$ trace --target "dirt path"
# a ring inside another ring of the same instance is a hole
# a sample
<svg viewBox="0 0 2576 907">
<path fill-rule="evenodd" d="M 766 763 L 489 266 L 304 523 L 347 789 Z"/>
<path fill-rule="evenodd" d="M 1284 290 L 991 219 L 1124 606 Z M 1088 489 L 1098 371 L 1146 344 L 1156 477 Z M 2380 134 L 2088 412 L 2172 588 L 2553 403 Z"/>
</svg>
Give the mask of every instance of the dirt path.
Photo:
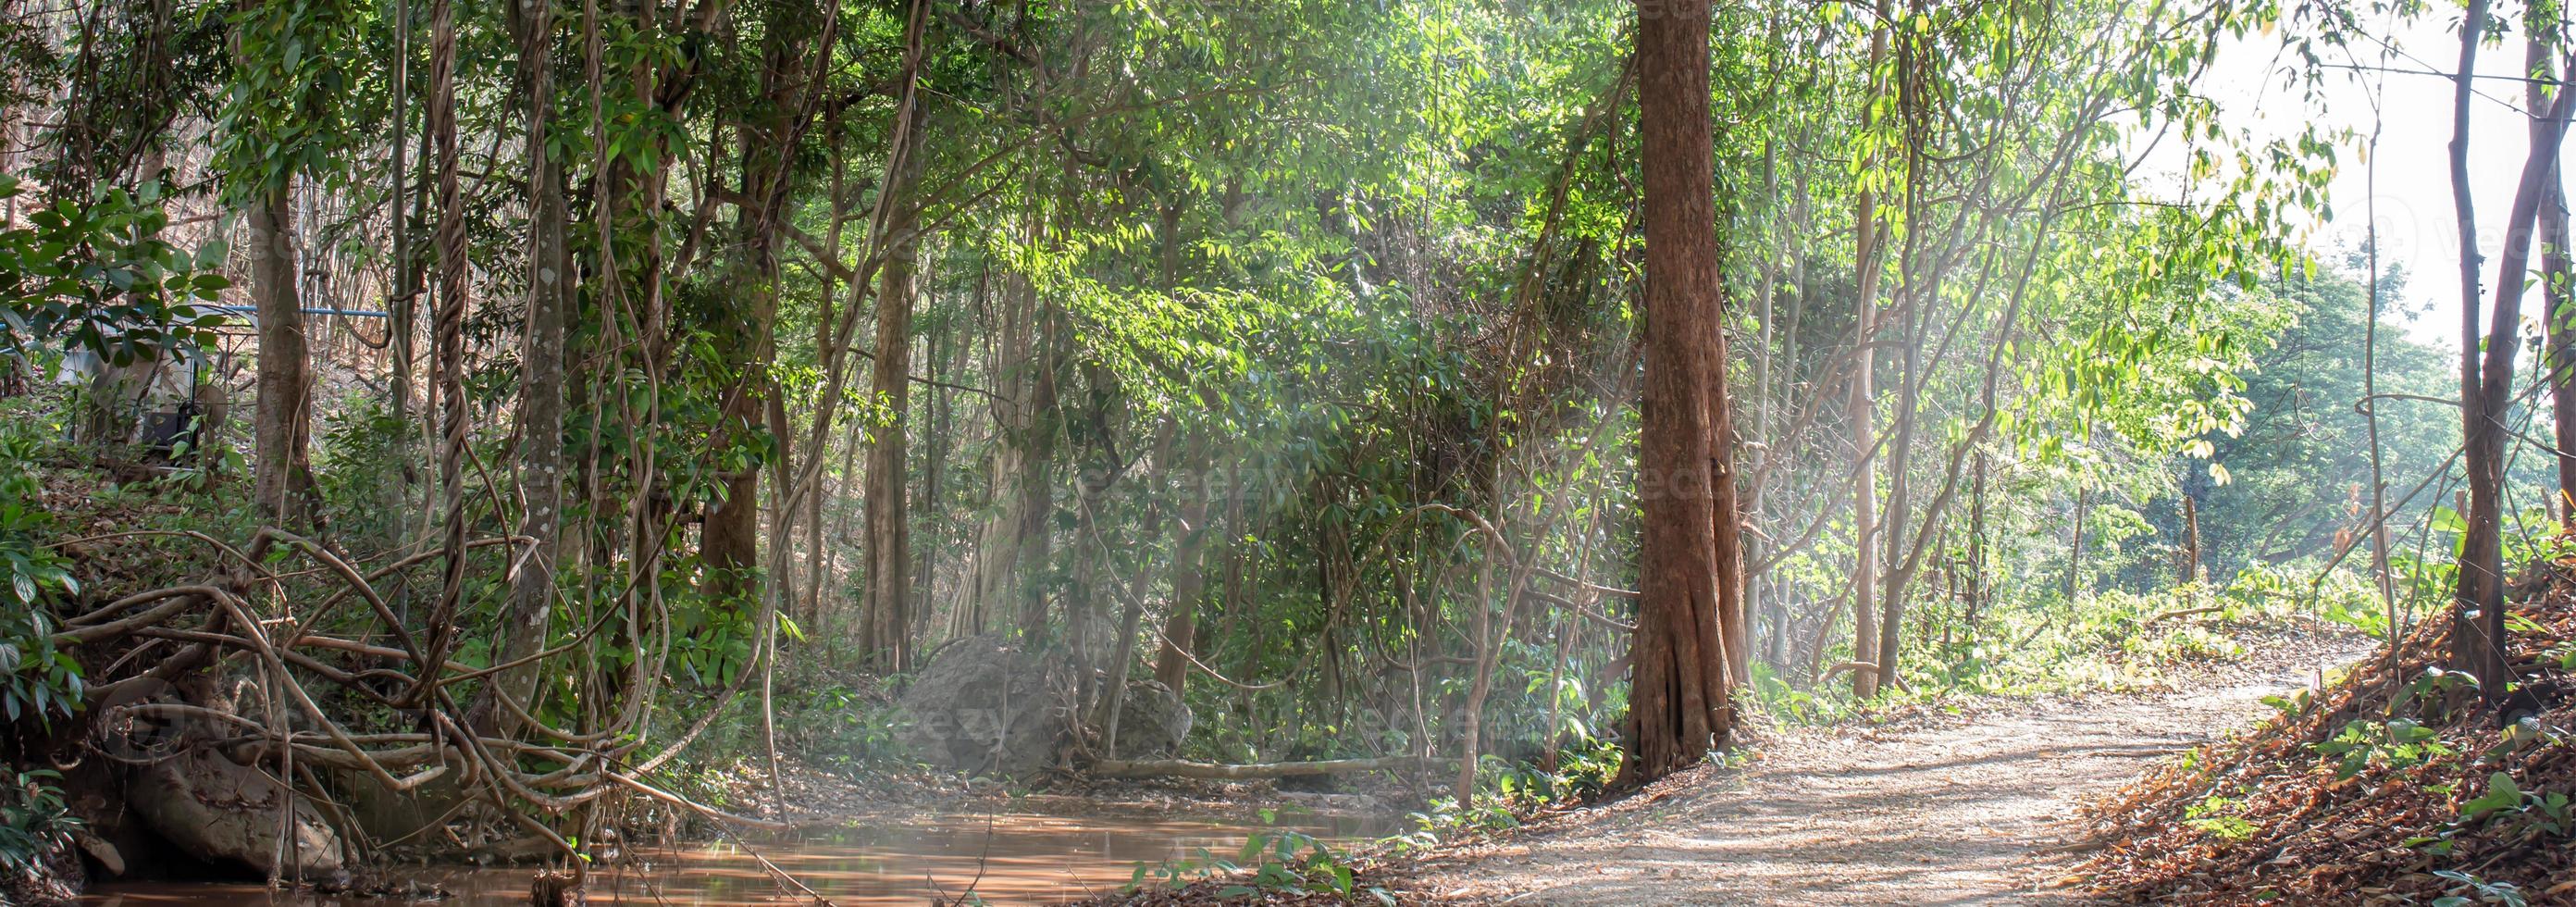
<svg viewBox="0 0 2576 907">
<path fill-rule="evenodd" d="M 1539 823 L 1501 843 L 1437 861 L 1415 878 L 1420 890 L 1454 898 L 1528 904 L 1894 904 L 2081 903 L 2080 888 L 2055 884 L 2078 857 L 2064 845 L 2082 832 L 2077 808 L 2135 776 L 2150 764 L 2268 713 L 2261 696 L 2314 684 L 2320 667 L 2350 659 L 2353 646 L 2296 646 L 2308 654 L 2274 654 L 2259 664 L 2196 680 L 2183 692 L 1995 702 L 1980 711 L 1832 733 L 1783 733 L 1760 745 L 1750 765 L 1735 770 L 1702 769 L 1628 801 Z"/>
</svg>

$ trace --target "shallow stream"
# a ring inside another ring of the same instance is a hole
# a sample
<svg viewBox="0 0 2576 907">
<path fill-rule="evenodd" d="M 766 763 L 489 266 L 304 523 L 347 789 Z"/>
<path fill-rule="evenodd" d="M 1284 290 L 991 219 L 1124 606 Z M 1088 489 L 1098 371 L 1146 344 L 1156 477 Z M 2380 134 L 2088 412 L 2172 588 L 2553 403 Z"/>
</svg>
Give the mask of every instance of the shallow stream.
<svg viewBox="0 0 2576 907">
<path fill-rule="evenodd" d="M 939 813 L 884 820 L 847 828 L 813 829 L 780 838 L 655 851 L 632 863 L 595 872 L 586 893 L 590 904 L 752 905 L 812 902 L 778 883 L 759 861 L 763 857 L 835 904 L 856 907 L 929 905 L 935 897 L 954 902 L 969 891 L 992 905 L 1052 903 L 1114 892 L 1129 883 L 1138 865 L 1154 867 L 1198 859 L 1203 849 L 1230 858 L 1253 834 L 1291 830 L 1342 843 L 1390 833 L 1389 822 L 1364 816 L 1281 815 L 1277 823 L 1172 812 L 1161 815 L 1056 815 L 1029 813 Z M 378 907 L 407 901 L 271 892 L 258 883 L 152 882 L 99 885 L 83 902 L 98 907 L 240 907 L 254 905 Z M 392 872 L 393 880 L 421 882 L 453 894 L 449 904 L 527 904 L 532 870 L 525 868 L 432 868 Z"/>
</svg>

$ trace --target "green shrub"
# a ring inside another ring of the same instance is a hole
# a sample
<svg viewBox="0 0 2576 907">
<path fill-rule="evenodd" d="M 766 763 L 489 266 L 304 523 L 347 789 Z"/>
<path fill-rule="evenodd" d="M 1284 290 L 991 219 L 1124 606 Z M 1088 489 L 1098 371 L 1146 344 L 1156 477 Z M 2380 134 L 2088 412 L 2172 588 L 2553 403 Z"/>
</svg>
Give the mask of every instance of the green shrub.
<svg viewBox="0 0 2576 907">
<path fill-rule="evenodd" d="M 59 780 L 59 773 L 42 769 L 13 773 L 8 784 L 0 786 L 0 869 L 22 874 L 39 872 L 48 853 L 69 844 L 80 823 L 70 812 L 59 790 L 51 782 Z"/>
<path fill-rule="evenodd" d="M 6 586 L 0 597 L 8 606 L 0 609 L 0 718 L 13 722 L 30 715 L 46 721 L 54 714 L 69 716 L 81 701 L 82 683 L 76 660 L 53 644 L 54 627 L 49 608 L 55 596 L 78 592 L 78 583 L 68 571 L 68 561 L 44 543 L 53 519 L 41 506 L 38 485 L 22 438 L 12 433 L 14 440 L 0 441 L 0 579 Z"/>
</svg>

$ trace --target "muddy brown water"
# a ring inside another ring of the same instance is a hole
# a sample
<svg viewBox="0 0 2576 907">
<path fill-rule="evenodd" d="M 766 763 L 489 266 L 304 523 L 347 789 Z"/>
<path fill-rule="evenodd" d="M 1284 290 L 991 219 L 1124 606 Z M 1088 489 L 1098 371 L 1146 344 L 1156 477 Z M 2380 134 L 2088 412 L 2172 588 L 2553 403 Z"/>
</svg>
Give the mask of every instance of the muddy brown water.
<svg viewBox="0 0 2576 907">
<path fill-rule="evenodd" d="M 1075 816 L 1022 813 L 947 813 L 884 820 L 852 827 L 808 830 L 789 837 L 654 851 L 624 865 L 596 870 L 586 893 L 591 904 L 758 905 L 812 902 L 782 885 L 760 865 L 763 857 L 835 904 L 857 907 L 928 904 L 936 897 L 954 901 L 970 890 L 991 905 L 1052 903 L 1113 892 L 1128 884 L 1139 864 L 1154 867 L 1199 859 L 1203 850 L 1228 859 L 1253 835 L 1292 830 L 1342 844 L 1392 833 L 1395 823 L 1381 816 L 1279 815 L 1275 823 L 1173 812 L 1156 815 Z M 153 882 L 99 885 L 82 902 L 95 907 L 367 907 L 420 901 L 327 896 L 304 892 L 272 892 L 257 883 Z M 453 895 L 439 904 L 526 904 L 531 877 L 529 868 L 432 868 L 393 872 L 394 880 L 426 882 Z"/>
</svg>

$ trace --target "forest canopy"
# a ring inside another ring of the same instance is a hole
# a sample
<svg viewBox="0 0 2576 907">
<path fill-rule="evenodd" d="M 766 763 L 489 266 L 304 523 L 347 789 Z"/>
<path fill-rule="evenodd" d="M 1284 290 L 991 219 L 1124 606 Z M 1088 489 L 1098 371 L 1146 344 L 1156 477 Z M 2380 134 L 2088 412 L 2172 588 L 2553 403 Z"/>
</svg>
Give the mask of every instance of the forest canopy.
<svg viewBox="0 0 2576 907">
<path fill-rule="evenodd" d="M 2467 254 L 2468 355 L 2427 343 L 2398 301 L 2440 277 L 2328 235 L 2336 175 L 2369 164 L 2372 136 L 2312 123 L 2272 134 L 2229 115 L 2221 55 L 2271 56 L 2268 86 L 2314 101 L 2382 60 L 2373 23 L 2441 11 L 2228 0 L 1786 3 L 840 0 L 0 0 L 0 302 L 9 377 L 0 447 L 0 557 L 13 589 L 0 629 L 0 754 L 25 767 L 167 718 L 319 802 L 452 789 L 481 821 L 574 855 L 645 814 L 757 825 L 792 765 L 1089 778 L 1379 772 L 1449 821 L 1647 782 L 1721 752 L 1744 714 L 1820 722 L 1899 702 L 2123 684 L 2240 643 L 2176 618 L 2294 614 L 2386 638 L 2445 612 L 2501 620 L 2501 573 L 2563 520 L 2569 414 L 2559 317 L 2569 286 L 2550 112 L 2568 104 L 2533 84 L 2531 160 L 2497 280 Z M 923 701 L 973 672 L 1014 692 L 1024 672 L 1054 718 L 1023 753 L 1013 716 L 971 750 L 922 745 Z M 2541 82 L 2567 48 L 2561 10 L 2471 0 L 2460 60 L 2523 40 Z M 58 785 L 110 787 L 127 768 L 99 762 Z M 767 779 L 724 802 L 707 772 Z"/>
</svg>

